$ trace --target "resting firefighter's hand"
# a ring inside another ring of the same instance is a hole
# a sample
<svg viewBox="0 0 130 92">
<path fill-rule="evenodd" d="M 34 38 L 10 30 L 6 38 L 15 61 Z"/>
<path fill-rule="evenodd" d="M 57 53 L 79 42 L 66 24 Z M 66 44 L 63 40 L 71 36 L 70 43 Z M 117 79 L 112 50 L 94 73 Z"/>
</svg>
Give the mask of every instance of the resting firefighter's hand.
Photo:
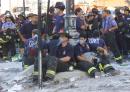
<svg viewBox="0 0 130 92">
<path fill-rule="evenodd" d="M 101 47 L 98 47 L 97 50 L 97 52 L 101 54 L 102 55 L 108 55 L 107 50 Z"/>
</svg>

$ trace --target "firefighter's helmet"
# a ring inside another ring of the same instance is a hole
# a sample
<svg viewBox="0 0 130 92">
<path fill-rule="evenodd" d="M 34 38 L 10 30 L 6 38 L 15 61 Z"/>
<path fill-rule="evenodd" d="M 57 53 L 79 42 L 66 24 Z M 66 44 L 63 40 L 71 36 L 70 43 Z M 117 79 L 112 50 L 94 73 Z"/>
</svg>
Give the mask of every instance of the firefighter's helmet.
<svg viewBox="0 0 130 92">
<path fill-rule="evenodd" d="M 63 2 L 57 2 L 55 6 L 55 8 L 61 9 L 64 10 L 65 8 L 65 6 Z"/>
</svg>

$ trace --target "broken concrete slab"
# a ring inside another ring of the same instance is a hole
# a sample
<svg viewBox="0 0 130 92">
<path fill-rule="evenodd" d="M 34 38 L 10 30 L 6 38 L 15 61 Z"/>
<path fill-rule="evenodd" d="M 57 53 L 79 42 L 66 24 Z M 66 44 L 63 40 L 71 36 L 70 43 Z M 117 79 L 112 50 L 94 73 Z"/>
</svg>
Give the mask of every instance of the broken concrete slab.
<svg viewBox="0 0 130 92">
<path fill-rule="evenodd" d="M 82 78 L 87 77 L 86 73 L 79 70 L 73 70 L 75 71 L 63 72 L 59 73 L 55 76 L 54 81 L 58 81 L 61 82 L 65 81 L 69 81 L 73 82 L 74 81 Z"/>
<path fill-rule="evenodd" d="M 26 78 L 31 76 L 34 70 L 34 65 L 29 66 L 26 70 L 25 70 L 19 73 L 12 81 L 17 81 L 21 80 L 26 77 Z"/>
</svg>

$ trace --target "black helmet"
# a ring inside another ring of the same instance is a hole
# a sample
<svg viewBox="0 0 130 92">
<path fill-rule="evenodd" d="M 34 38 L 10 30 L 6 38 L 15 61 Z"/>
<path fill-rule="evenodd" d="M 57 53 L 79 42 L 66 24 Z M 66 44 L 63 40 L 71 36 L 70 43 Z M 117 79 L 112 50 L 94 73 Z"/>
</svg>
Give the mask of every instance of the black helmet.
<svg viewBox="0 0 130 92">
<path fill-rule="evenodd" d="M 57 2 L 55 6 L 55 8 L 61 9 L 64 10 L 65 8 L 65 6 L 63 2 Z"/>
</svg>

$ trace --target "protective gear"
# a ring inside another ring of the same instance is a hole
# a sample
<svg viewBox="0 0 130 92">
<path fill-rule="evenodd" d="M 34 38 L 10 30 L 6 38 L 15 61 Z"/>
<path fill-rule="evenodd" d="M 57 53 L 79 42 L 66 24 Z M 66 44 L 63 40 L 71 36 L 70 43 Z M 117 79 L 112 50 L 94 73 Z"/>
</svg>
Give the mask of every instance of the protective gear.
<svg viewBox="0 0 130 92">
<path fill-rule="evenodd" d="M 11 40 L 11 36 L 9 32 L 1 32 L 0 39 L 0 44 L 3 44 L 9 42 Z"/>
<path fill-rule="evenodd" d="M 63 2 L 57 2 L 55 6 L 55 8 L 56 8 L 64 10 L 65 8 L 65 4 L 64 6 Z"/>
</svg>

